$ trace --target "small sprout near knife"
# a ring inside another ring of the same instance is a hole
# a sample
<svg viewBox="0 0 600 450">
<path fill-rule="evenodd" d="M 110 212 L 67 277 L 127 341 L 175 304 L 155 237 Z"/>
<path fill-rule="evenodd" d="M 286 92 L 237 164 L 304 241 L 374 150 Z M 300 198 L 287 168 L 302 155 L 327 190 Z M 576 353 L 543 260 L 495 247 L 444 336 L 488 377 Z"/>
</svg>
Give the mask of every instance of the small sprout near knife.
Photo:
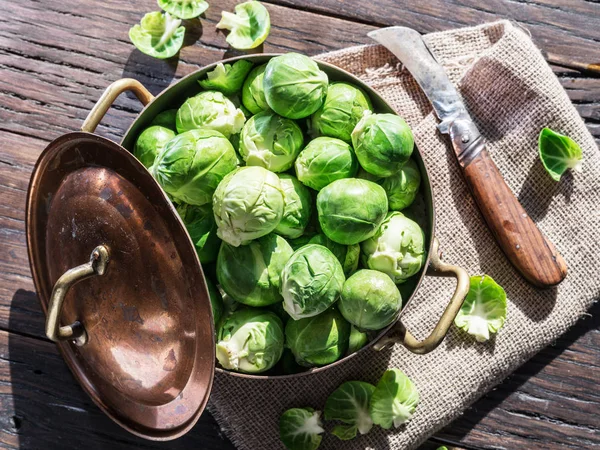
<svg viewBox="0 0 600 450">
<path fill-rule="evenodd" d="M 235 6 L 235 14 L 225 11 L 222 12 L 222 17 L 216 28 L 223 29 L 231 30 L 226 40 L 233 48 L 240 50 L 247 50 L 255 48 L 262 44 L 266 39 L 270 31 L 270 17 L 266 8 L 259 1 L 249 1 Z"/>
<path fill-rule="evenodd" d="M 576 171 L 581 171 L 582 163 L 582 151 L 580 147 L 574 140 L 569 137 L 556 132 L 546 127 L 541 130 L 538 141 L 538 145 L 540 158 L 546 170 L 555 181 L 559 181 L 564 172 L 569 169 Z"/>
</svg>

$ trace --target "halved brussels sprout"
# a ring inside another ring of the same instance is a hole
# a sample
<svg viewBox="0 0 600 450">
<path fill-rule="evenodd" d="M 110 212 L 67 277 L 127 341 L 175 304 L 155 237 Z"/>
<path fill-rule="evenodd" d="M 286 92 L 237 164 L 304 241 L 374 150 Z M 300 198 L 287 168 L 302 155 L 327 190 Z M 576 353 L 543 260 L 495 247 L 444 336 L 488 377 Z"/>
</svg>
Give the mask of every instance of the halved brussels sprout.
<svg viewBox="0 0 600 450">
<path fill-rule="evenodd" d="M 213 319 L 215 327 L 215 332 L 218 333 L 218 327 L 223 316 L 224 308 L 222 297 L 220 293 L 213 283 L 209 278 L 204 278 L 207 285 L 210 300 L 213 313 Z"/>
<path fill-rule="evenodd" d="M 382 177 L 388 177 L 398 172 L 411 156 L 414 145 L 414 139 L 411 129 L 403 119 L 394 114 L 372 114 L 367 110 L 363 117 L 358 123 L 352 133 L 352 143 L 360 165 L 369 173 Z"/>
<path fill-rule="evenodd" d="M 274 173 L 258 166 L 243 167 L 225 177 L 218 186 L 213 197 L 213 208 L 218 229 L 218 236 L 226 242 L 235 247 L 247 244 L 251 241 L 271 233 L 278 225 L 283 215 L 284 207 L 284 196 L 279 177 Z"/>
<path fill-rule="evenodd" d="M 308 225 L 312 211 L 312 199 L 311 194 L 307 188 L 294 177 L 288 174 L 280 174 L 279 177 L 284 196 L 284 210 L 282 218 L 275 230 L 275 232 L 287 238 L 293 239 L 301 236 Z"/>
<path fill-rule="evenodd" d="M 370 100 L 366 94 L 359 88 L 350 84 L 338 82 L 329 85 L 323 106 L 310 117 L 309 127 L 313 136 L 327 136 L 337 138 L 351 144 L 351 135 L 353 130 L 362 117 L 365 111 L 370 111 L 372 107 Z"/>
<path fill-rule="evenodd" d="M 230 95 L 241 90 L 245 79 L 252 67 L 253 63 L 244 59 L 236 61 L 232 64 L 228 64 L 218 63 L 214 69 L 206 74 L 206 78 L 198 81 L 201 87 L 207 90 L 215 90 L 221 92 L 226 95 Z"/>
<path fill-rule="evenodd" d="M 181 133 L 191 130 L 198 129 L 208 129 L 218 131 L 228 138 L 233 134 L 240 132 L 244 124 L 245 120 L 243 112 L 232 103 L 223 93 L 216 91 L 206 91 L 189 98 L 178 110 L 176 121 L 177 131 Z"/>
<path fill-rule="evenodd" d="M 147 168 L 151 167 L 154 163 L 158 154 L 162 151 L 165 145 L 176 136 L 176 133 L 169 129 L 161 126 L 150 126 L 141 132 L 135 143 L 133 152 L 137 159 Z"/>
<path fill-rule="evenodd" d="M 237 159 L 236 154 L 231 144 L 221 133 L 212 130 L 200 129 L 186 132 L 179 135 L 170 140 L 159 155 L 151 169 L 153 175 L 166 192 L 172 196 L 176 201 L 199 206 L 210 203 L 215 190 L 222 179 L 237 167 Z"/>
<path fill-rule="evenodd" d="M 235 6 L 235 14 L 226 11 L 222 11 L 222 18 L 216 26 L 219 29 L 224 29 L 231 30 L 226 40 L 232 47 L 241 50 L 246 50 L 255 48 L 262 44 L 266 39 L 270 31 L 270 17 L 266 8 L 259 1 L 249 1 Z"/>
<path fill-rule="evenodd" d="M 315 316 L 329 308 L 338 300 L 345 278 L 341 264 L 329 249 L 323 246 L 314 244 L 309 244 L 295 251 L 286 264 L 281 275 L 281 290 L 284 300 L 284 310 L 295 320 Z"/>
<path fill-rule="evenodd" d="M 311 408 L 292 408 L 284 412 L 281 416 L 279 422 L 279 428 L 280 438 L 287 450 L 316 450 L 320 445 L 322 438 L 321 434 L 325 432 L 320 419 L 320 412 L 316 411 Z"/>
<path fill-rule="evenodd" d="M 368 342 L 369 338 L 366 332 L 362 332 L 352 325 L 349 340 L 349 346 L 347 351 L 347 355 L 350 355 L 356 352 L 365 346 Z"/>
<path fill-rule="evenodd" d="M 397 284 L 403 283 L 410 277 L 419 272 L 426 259 L 425 238 L 423 231 L 418 224 L 399 212 L 389 212 L 375 235 L 361 244 L 365 267 L 385 273 Z"/>
<path fill-rule="evenodd" d="M 240 154 L 249 166 L 261 166 L 274 172 L 283 172 L 292 166 L 302 147 L 304 138 L 301 129 L 293 120 L 282 117 L 270 111 L 263 111 L 251 117 L 243 127 L 240 140 Z"/>
<path fill-rule="evenodd" d="M 346 320 L 360 329 L 369 330 L 380 330 L 392 323 L 397 318 L 402 306 L 402 300 L 399 290 L 389 276 L 384 273 L 374 270 L 360 270 L 346 280 L 343 287 L 341 297 L 338 303 L 338 308 Z"/>
<path fill-rule="evenodd" d="M 152 126 L 156 125 L 164 127 L 169 129 L 177 133 L 176 125 L 176 121 L 177 109 L 169 109 L 171 110 L 166 110 L 156 115 L 150 124 Z"/>
<path fill-rule="evenodd" d="M 259 373 L 271 369 L 279 360 L 283 352 L 284 340 L 283 324 L 277 315 L 269 311 L 255 308 L 245 308 L 234 311 L 224 318 L 220 327 L 216 347 L 216 358 L 224 369 L 248 373 Z"/>
<path fill-rule="evenodd" d="M 286 263 L 293 254 L 293 250 L 284 238 L 274 234 L 270 234 L 246 245 L 235 247 L 223 242 L 219 252 L 217 262 L 217 278 L 223 290 L 235 300 L 246 305 L 256 307 L 264 306 L 283 301 L 280 293 L 281 273 Z"/>
<path fill-rule="evenodd" d="M 253 69 L 244 82 L 242 89 L 242 103 L 252 114 L 256 114 L 262 111 L 270 110 L 266 100 L 263 87 L 264 73 L 267 65 L 263 64 Z"/>
<path fill-rule="evenodd" d="M 388 197 L 389 209 L 399 211 L 404 209 L 411 205 L 415 199 L 420 186 L 421 178 L 419 168 L 413 160 L 409 159 L 403 167 L 396 173 L 388 177 L 379 180 L 378 182 L 384 189 Z"/>
<path fill-rule="evenodd" d="M 566 170 L 571 169 L 575 171 L 581 171 L 582 165 L 582 151 L 579 145 L 573 139 L 547 128 L 543 128 L 540 133 L 538 140 L 538 146 L 540 158 L 546 170 L 555 181 L 559 181 L 562 175 Z"/>
<path fill-rule="evenodd" d="M 317 234 L 310 239 L 309 243 L 321 245 L 326 247 L 334 254 L 341 264 L 345 275 L 349 276 L 356 271 L 359 263 L 360 252 L 360 248 L 359 244 L 349 245 L 344 245 L 333 241 L 323 234 Z"/>
<path fill-rule="evenodd" d="M 366 434 L 372 429 L 373 423 L 369 413 L 369 406 L 372 395 L 375 390 L 375 386 L 365 382 L 359 381 L 348 381 L 339 386 L 327 399 L 324 410 L 324 414 L 325 420 L 338 420 L 343 422 L 347 425 L 338 425 L 334 427 L 332 433 L 342 440 L 349 440 L 356 437 L 357 431 L 362 435 Z"/>
<path fill-rule="evenodd" d="M 296 175 L 301 182 L 312 189 L 319 190 L 336 180 L 353 177 L 356 175 L 358 168 L 357 160 L 351 147 L 342 140 L 328 137 L 318 137 L 309 142 L 307 146 L 301 151 L 295 162 Z"/>
<path fill-rule="evenodd" d="M 196 206 L 184 204 L 179 204 L 176 209 L 181 218 L 184 223 L 198 254 L 201 263 L 209 263 L 216 260 L 221 242 L 217 235 L 217 229 L 211 204 L 206 204 L 202 206 Z"/>
<path fill-rule="evenodd" d="M 294 355 L 298 364 L 308 367 L 323 366 L 334 362 L 344 356 L 348 348 L 350 329 L 350 325 L 335 308 L 331 308 L 318 315 L 297 320 L 289 320 L 285 326 L 286 344 Z"/>
<path fill-rule="evenodd" d="M 295 53 L 288 53 L 283 55 L 272 58 L 268 63 L 265 71 L 263 84 L 265 97 L 269 107 L 279 115 L 293 119 L 301 119 L 314 113 L 322 104 L 327 93 L 328 79 L 327 75 L 319 69 L 317 63 L 307 56 Z"/>
<path fill-rule="evenodd" d="M 138 50 L 150 56 L 160 59 L 165 59 L 174 56 L 179 51 L 183 44 L 185 29 L 181 24 L 181 20 L 172 16 L 167 12 L 164 14 L 158 11 L 145 14 L 140 23 L 133 26 L 129 31 L 129 38 Z"/>
<path fill-rule="evenodd" d="M 419 402 L 419 394 L 417 388 L 409 378 L 403 372 L 398 369 L 391 369 L 386 371 L 378 383 L 371 397 L 369 412 L 374 424 L 379 425 L 385 429 L 390 429 L 392 425 L 396 428 L 410 420 Z"/>
<path fill-rule="evenodd" d="M 205 0 L 158 0 L 158 6 L 165 11 L 181 19 L 191 19 L 199 16 L 208 9 L 209 5 Z"/>
<path fill-rule="evenodd" d="M 324 233 L 332 240 L 341 244 L 350 245 L 356 244 L 369 238 L 376 233 L 384 219 L 388 209 L 388 203 L 386 194 L 383 188 L 377 184 L 366 180 L 351 178 L 334 181 L 321 190 L 317 197 L 317 208 L 319 222 Z"/>
</svg>

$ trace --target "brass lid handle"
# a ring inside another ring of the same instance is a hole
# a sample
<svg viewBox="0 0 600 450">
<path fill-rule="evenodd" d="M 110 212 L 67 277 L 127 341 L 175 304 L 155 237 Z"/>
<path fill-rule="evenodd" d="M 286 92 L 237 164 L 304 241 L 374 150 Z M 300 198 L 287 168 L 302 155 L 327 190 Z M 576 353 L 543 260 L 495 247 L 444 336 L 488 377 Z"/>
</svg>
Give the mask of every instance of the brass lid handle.
<svg viewBox="0 0 600 450">
<path fill-rule="evenodd" d="M 46 325 L 46 334 L 49 339 L 55 342 L 67 340 L 72 340 L 76 345 L 81 346 L 87 343 L 88 337 L 83 324 L 76 320 L 72 325 L 60 326 L 60 314 L 65 297 L 71 286 L 83 280 L 96 275 L 104 275 L 108 264 L 109 258 L 108 249 L 104 246 L 100 245 L 92 251 L 89 262 L 76 267 L 69 270 L 62 275 L 54 285 L 49 304 Z"/>
</svg>

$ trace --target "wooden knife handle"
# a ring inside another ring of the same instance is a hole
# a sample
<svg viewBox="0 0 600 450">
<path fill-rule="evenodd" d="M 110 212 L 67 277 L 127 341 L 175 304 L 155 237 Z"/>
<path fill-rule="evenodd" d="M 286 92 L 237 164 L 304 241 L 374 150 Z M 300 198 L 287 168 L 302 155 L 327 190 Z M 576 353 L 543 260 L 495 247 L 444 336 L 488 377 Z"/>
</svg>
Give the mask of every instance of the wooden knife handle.
<svg viewBox="0 0 600 450">
<path fill-rule="evenodd" d="M 472 157 L 461 161 L 465 178 L 482 213 L 488 225 L 500 246 L 510 261 L 527 280 L 534 285 L 543 288 L 547 288 L 559 284 L 567 275 L 567 264 L 551 242 L 547 240 L 526 212 L 506 183 L 482 141 L 478 150 L 472 153 Z"/>
</svg>

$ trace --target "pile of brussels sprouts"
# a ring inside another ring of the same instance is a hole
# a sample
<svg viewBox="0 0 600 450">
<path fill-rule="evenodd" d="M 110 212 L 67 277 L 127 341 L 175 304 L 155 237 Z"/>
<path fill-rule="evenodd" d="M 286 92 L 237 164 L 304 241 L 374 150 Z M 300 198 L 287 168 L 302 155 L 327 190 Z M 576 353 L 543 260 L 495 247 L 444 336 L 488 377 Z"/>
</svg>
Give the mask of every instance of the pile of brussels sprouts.
<svg viewBox="0 0 600 450">
<path fill-rule="evenodd" d="M 290 52 L 257 67 L 246 59 L 230 64 L 220 64 L 199 81 L 203 91 L 187 99 L 178 109 L 163 111 L 138 137 L 133 151 L 172 199 L 190 234 L 204 269 L 225 294 L 222 300 L 217 289 L 209 283 L 217 333 L 217 360 L 224 369 L 256 374 L 275 368 L 280 373 L 294 373 L 310 367 L 327 365 L 365 346 L 372 334 L 394 322 L 403 306 L 401 287 L 420 271 L 426 259 L 424 232 L 410 208 L 418 194 L 421 179 L 419 169 L 411 157 L 414 144 L 410 128 L 399 115 L 374 113 L 369 96 L 357 86 L 342 82 L 332 82 L 311 58 Z"/>
</svg>

